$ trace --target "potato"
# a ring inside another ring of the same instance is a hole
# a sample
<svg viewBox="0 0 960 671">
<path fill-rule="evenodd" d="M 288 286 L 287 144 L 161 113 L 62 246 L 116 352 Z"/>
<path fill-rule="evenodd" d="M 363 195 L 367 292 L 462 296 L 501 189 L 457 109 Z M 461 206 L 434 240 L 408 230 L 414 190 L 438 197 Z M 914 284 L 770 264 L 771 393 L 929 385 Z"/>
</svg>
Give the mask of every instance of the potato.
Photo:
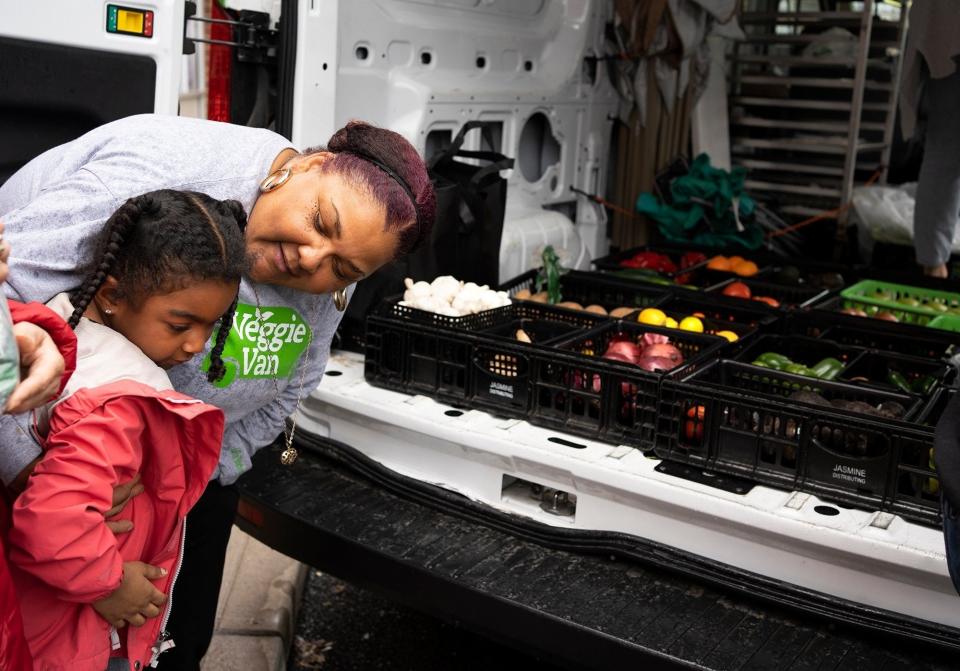
<svg viewBox="0 0 960 671">
<path fill-rule="evenodd" d="M 594 304 L 586 307 L 585 311 L 596 314 L 607 316 L 607 310 L 602 306 Z"/>
<path fill-rule="evenodd" d="M 536 302 L 546 303 L 548 299 L 548 293 L 545 291 L 530 295 L 529 300 Z"/>
<path fill-rule="evenodd" d="M 516 292 L 513 299 L 520 300 L 529 300 L 531 297 L 531 291 L 527 287 Z"/>
<path fill-rule="evenodd" d="M 615 318 L 622 318 L 635 311 L 636 308 L 628 307 L 621 307 L 613 309 L 609 312 L 609 316 Z"/>
<path fill-rule="evenodd" d="M 584 309 L 582 305 L 578 303 L 571 301 L 565 301 L 557 304 L 556 303 L 556 307 L 565 308 L 576 310 L 582 310 Z"/>
</svg>

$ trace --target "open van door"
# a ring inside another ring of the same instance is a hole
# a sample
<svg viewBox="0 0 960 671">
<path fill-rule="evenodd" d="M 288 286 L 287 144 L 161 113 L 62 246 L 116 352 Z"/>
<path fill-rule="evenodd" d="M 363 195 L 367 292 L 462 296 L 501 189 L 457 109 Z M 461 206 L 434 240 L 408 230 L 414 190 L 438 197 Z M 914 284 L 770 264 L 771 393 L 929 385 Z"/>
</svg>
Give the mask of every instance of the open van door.
<svg viewBox="0 0 960 671">
<path fill-rule="evenodd" d="M 133 114 L 153 112 L 176 114 L 182 66 L 185 3 L 181 0 L 152 0 L 148 2 L 91 2 L 87 0 L 47 0 L 43 2 L 4 3 L 0 15 L 0 184 L 30 159 L 49 148 L 72 139 L 101 124 Z"/>
</svg>

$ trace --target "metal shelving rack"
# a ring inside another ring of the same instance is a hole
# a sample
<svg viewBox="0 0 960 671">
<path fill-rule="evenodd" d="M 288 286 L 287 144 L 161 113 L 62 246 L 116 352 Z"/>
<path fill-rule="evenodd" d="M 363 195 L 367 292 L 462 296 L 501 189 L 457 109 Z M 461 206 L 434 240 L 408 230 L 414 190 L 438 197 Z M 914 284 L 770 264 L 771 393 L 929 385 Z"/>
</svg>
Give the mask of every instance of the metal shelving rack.
<svg viewBox="0 0 960 671">
<path fill-rule="evenodd" d="M 906 34 L 906 6 L 897 21 L 879 19 L 873 0 L 860 3 L 793 0 L 743 0 L 740 19 L 747 39 L 736 43 L 731 54 L 731 145 L 733 164 L 748 168 L 747 190 L 759 199 L 772 202 L 782 214 L 799 218 L 829 210 L 849 202 L 854 186 L 865 182 L 879 170 L 879 180 L 884 182 L 895 120 L 900 61 Z M 839 215 L 838 238 L 845 237 L 845 216 Z M 810 5 L 831 7 L 831 11 L 806 11 Z M 826 31 L 832 30 L 832 53 L 826 47 Z M 837 34 L 842 28 L 850 37 Z M 782 11 L 789 4 L 792 11 Z"/>
</svg>

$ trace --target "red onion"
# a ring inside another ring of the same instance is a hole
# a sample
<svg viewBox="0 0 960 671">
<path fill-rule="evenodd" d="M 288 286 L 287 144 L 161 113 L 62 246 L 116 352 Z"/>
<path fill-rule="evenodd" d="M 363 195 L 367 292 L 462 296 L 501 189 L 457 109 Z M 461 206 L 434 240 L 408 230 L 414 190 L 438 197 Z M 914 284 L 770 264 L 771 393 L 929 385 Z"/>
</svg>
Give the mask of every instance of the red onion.
<svg viewBox="0 0 960 671">
<path fill-rule="evenodd" d="M 642 369 L 649 372 L 668 371 L 679 364 L 668 358 L 653 356 L 643 356 L 636 364 Z"/>
<path fill-rule="evenodd" d="M 641 346 L 645 347 L 656 344 L 662 344 L 669 343 L 669 337 L 665 335 L 657 333 L 645 333 L 641 339 Z"/>
<path fill-rule="evenodd" d="M 651 344 L 643 350 L 641 357 L 646 358 L 654 357 L 655 358 L 665 358 L 673 361 L 675 365 L 683 362 L 683 356 L 679 349 L 673 345 L 665 343 Z"/>
<path fill-rule="evenodd" d="M 634 342 L 622 341 L 617 341 L 610 344 L 602 357 L 606 359 L 614 359 L 635 364 L 641 355 L 640 349 Z"/>
</svg>

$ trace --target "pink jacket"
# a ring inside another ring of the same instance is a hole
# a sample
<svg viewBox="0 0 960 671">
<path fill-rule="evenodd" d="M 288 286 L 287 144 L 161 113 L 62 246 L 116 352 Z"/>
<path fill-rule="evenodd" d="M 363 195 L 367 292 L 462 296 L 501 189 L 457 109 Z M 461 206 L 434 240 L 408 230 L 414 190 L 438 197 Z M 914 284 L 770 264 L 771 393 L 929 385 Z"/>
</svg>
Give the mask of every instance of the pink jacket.
<svg viewBox="0 0 960 671">
<path fill-rule="evenodd" d="M 167 569 L 167 577 L 154 582 L 159 590 L 170 596 L 182 549 L 186 514 L 200 497 L 218 462 L 224 421 L 221 410 L 170 390 L 161 390 L 127 379 L 91 388 L 81 388 L 59 404 L 52 416 L 45 454 L 14 506 L 10 545 L 11 567 L 21 600 L 24 628 L 37 670 L 104 671 L 112 651 L 112 629 L 89 604 L 114 592 L 121 582 L 123 561 L 139 560 Z M 174 601 L 169 599 L 162 616 L 148 620 L 144 626 L 119 630 L 132 669 L 146 669 L 163 649 L 164 628 Z M 139 471 L 146 491 L 130 501 L 118 519 L 132 519 L 134 531 L 115 536 L 105 524 L 103 514 L 111 507 L 113 487 L 128 481 Z"/>
<path fill-rule="evenodd" d="M 28 647 L 24 638 L 19 605 L 5 555 L 4 542 L 0 539 L 0 668 L 4 671 L 29 671 L 33 666 Z M 45 306 L 37 303 L 24 304 L 7 301 L 14 323 L 25 321 L 38 325 L 51 335 L 65 361 L 65 371 L 61 381 L 61 392 L 76 366 L 77 343 L 75 335 L 64 320 Z M 0 526 L 5 536 L 8 519 L 7 505 L 0 491 Z"/>
</svg>

